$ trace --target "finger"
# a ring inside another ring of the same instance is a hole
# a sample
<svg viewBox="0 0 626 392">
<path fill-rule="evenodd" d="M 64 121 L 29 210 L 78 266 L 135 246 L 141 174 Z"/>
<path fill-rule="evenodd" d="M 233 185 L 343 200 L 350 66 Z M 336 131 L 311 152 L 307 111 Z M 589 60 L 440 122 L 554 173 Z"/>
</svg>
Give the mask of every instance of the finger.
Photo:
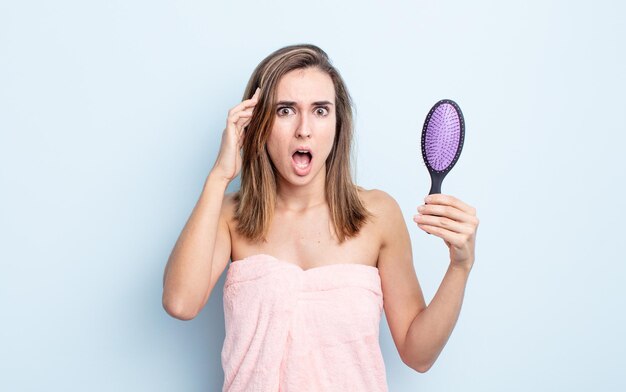
<svg viewBox="0 0 626 392">
<path fill-rule="evenodd" d="M 258 103 L 258 99 L 260 95 L 260 88 L 257 87 L 256 91 L 255 92 L 252 97 L 248 99 L 241 102 L 240 105 L 243 105 L 243 107 L 250 107 L 255 105 Z"/>
<path fill-rule="evenodd" d="M 251 117 L 253 112 L 253 107 L 249 109 L 240 111 L 232 113 L 229 117 L 229 122 L 233 123 L 233 124 L 237 123 L 238 120 L 242 118 L 246 118 Z"/>
<path fill-rule="evenodd" d="M 239 119 L 235 124 L 236 127 L 239 132 L 243 131 L 243 130 L 249 123 L 251 119 L 251 117 L 243 117 Z"/>
<path fill-rule="evenodd" d="M 229 115 L 242 111 L 250 109 L 255 107 L 255 106 L 257 102 L 256 100 L 249 99 L 251 100 L 246 100 L 241 102 L 241 103 L 234 107 L 229 111 Z"/>
<path fill-rule="evenodd" d="M 426 204 L 418 206 L 418 213 L 425 215 L 430 215 L 435 216 L 446 217 L 453 220 L 464 223 L 469 223 L 472 219 L 471 215 L 455 207 L 446 205 L 434 204 Z"/>
<path fill-rule="evenodd" d="M 451 195 L 441 194 L 429 194 L 425 199 L 426 204 L 436 204 L 447 205 L 452 206 L 471 215 L 475 215 L 476 211 L 473 207 L 463 202 L 459 199 Z"/>
<path fill-rule="evenodd" d="M 463 245 L 463 241 L 464 235 L 456 233 L 440 227 L 424 224 L 419 224 L 418 222 L 418 226 L 423 230 L 430 234 L 436 235 L 436 236 L 441 238 L 457 247 L 461 247 Z"/>
<path fill-rule="evenodd" d="M 253 112 L 252 108 L 248 110 L 244 111 L 239 115 L 239 117 L 235 123 L 235 124 L 238 129 L 242 129 L 244 127 L 248 125 L 252 118 Z"/>
<path fill-rule="evenodd" d="M 249 108 L 249 109 L 238 111 L 232 115 L 237 117 L 237 119 L 243 117 L 249 117 L 251 116 L 253 112 L 253 108 Z"/>
<path fill-rule="evenodd" d="M 413 219 L 418 225 L 422 224 L 440 228 L 456 233 L 461 234 L 468 234 L 472 229 L 466 224 L 449 219 L 445 217 L 425 215 L 415 215 Z"/>
<path fill-rule="evenodd" d="M 251 98 L 243 101 L 237 105 L 233 107 L 228 111 L 228 115 L 229 117 L 234 114 L 240 111 L 246 110 L 250 108 L 253 108 L 257 103 L 257 98 L 253 97 Z"/>
</svg>

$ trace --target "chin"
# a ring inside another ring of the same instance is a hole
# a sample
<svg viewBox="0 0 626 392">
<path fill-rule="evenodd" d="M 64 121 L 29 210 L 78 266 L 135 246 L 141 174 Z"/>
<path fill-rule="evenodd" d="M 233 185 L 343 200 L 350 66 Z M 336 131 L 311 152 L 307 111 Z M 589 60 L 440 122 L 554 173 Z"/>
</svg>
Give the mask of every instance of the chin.
<svg viewBox="0 0 626 392">
<path fill-rule="evenodd" d="M 282 180 L 290 184 L 298 186 L 307 185 L 310 183 L 320 175 L 322 175 L 322 171 L 325 167 L 319 168 L 312 167 L 307 175 L 298 175 L 296 171 L 294 171 L 293 167 L 289 167 L 289 173 L 287 176 L 281 175 Z"/>
</svg>

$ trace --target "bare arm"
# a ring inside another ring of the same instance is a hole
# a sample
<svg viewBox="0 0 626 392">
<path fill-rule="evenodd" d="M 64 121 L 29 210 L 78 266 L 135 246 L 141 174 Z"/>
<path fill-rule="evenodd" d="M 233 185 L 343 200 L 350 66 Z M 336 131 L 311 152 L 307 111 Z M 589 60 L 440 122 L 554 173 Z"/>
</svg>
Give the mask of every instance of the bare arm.
<svg viewBox="0 0 626 392">
<path fill-rule="evenodd" d="M 206 180 L 200 197 L 179 237 L 169 258 L 164 272 L 162 304 L 167 313 L 176 318 L 187 320 L 194 318 L 206 303 L 217 280 L 227 265 L 231 252 L 231 244 L 230 231 L 227 223 L 231 200 L 224 195 L 227 185 L 238 175 L 243 161 L 240 154 L 243 134 L 249 122 L 261 91 L 257 89 L 254 95 L 229 110 L 226 127 L 223 132 L 220 150 L 214 166 Z"/>
<path fill-rule="evenodd" d="M 421 372 L 426 372 L 434 363 L 440 354 L 448 340 L 454 328 L 459 316 L 469 273 L 469 269 L 450 265 L 436 294 L 428 306 L 416 315 L 410 326 L 405 339 L 404 353 L 405 363 L 410 367 Z"/>
<path fill-rule="evenodd" d="M 435 296 L 429 305 L 416 314 L 407 332 L 404 343 L 404 360 L 407 365 L 421 372 L 427 371 L 434 363 L 447 342 L 458 319 L 469 274 L 472 268 L 475 258 L 475 239 L 479 221 L 477 217 L 475 208 L 450 195 L 434 194 L 428 196 L 425 205 L 420 206 L 418 215 L 413 218 L 420 228 L 443 239 L 450 251 L 450 265 L 444 278 Z"/>
<path fill-rule="evenodd" d="M 380 220 L 382 241 L 378 262 L 378 266 L 382 284 L 385 312 L 392 336 L 403 362 L 416 371 L 423 373 L 430 369 L 443 349 L 458 319 L 466 285 L 474 258 L 474 240 L 477 222 L 474 209 L 449 195 L 437 195 L 429 203 L 416 220 L 421 228 L 429 233 L 442 237 L 450 248 L 451 264 L 433 300 L 427 307 L 423 295 L 413 264 L 410 237 L 400 207 L 392 197 L 381 191 L 372 193 L 378 215 L 385 218 Z"/>
<path fill-rule="evenodd" d="M 176 318 L 187 320 L 195 317 L 204 305 L 212 279 L 212 270 L 214 253 L 219 253 L 222 258 L 225 253 L 230 254 L 230 243 L 220 242 L 220 252 L 215 252 L 220 215 L 225 191 L 229 181 L 211 174 L 207 178 L 200 197 L 179 237 L 169 258 L 164 272 L 163 283 L 163 295 L 162 302 L 166 312 Z"/>
</svg>

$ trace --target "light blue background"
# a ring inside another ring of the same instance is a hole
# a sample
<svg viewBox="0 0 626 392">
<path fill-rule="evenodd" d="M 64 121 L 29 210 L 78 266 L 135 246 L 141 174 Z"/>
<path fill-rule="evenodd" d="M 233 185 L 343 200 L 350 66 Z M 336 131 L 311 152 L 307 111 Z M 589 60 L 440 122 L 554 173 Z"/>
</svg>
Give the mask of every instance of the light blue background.
<svg viewBox="0 0 626 392">
<path fill-rule="evenodd" d="M 414 263 L 428 303 L 433 298 L 448 265 L 448 250 L 441 239 L 418 230 L 411 218 L 431 185 L 419 151 L 420 126 L 434 101 L 452 98 L 462 106 L 467 123 L 465 147 L 458 164 L 443 182 L 443 190 L 476 207 L 480 221 L 475 260 L 458 324 L 433 369 L 421 375 L 401 363 L 383 314 L 380 336 L 390 391 L 625 391 L 625 241 L 624 110 L 626 106 L 624 2 L 612 1 L 486 1 L 348 2 L 68 1 L 1 1 L 0 6 L 0 309 L 0 391 L 218 391 L 224 380 L 219 356 L 224 336 L 221 278 L 207 306 L 195 320 L 185 322 L 169 317 L 161 307 L 162 275 L 167 258 L 200 193 L 205 178 L 215 160 L 228 109 L 237 104 L 253 68 L 270 52 L 288 44 L 311 42 L 325 49 L 345 79 L 357 107 L 356 178 L 361 186 L 385 190 L 401 204 L 413 242 Z"/>
</svg>

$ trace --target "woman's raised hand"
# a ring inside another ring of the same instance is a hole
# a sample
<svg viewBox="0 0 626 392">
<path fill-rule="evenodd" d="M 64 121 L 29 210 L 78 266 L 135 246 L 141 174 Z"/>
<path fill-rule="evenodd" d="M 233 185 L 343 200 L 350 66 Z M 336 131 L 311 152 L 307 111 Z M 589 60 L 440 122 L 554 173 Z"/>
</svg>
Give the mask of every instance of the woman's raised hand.
<svg viewBox="0 0 626 392">
<path fill-rule="evenodd" d="M 475 259 L 475 244 L 477 229 L 479 225 L 479 220 L 476 214 L 476 209 L 451 195 L 437 194 L 430 194 L 425 199 L 425 204 L 418 207 L 418 214 L 414 216 L 414 220 L 420 228 L 428 233 L 442 238 L 449 249 L 452 266 L 461 267 L 471 270 Z"/>
<path fill-rule="evenodd" d="M 249 124 L 254 108 L 258 101 L 260 88 L 257 88 L 252 98 L 242 101 L 241 103 L 229 110 L 225 128 L 222 135 L 220 150 L 213 168 L 211 172 L 223 179 L 230 181 L 238 175 L 241 168 L 242 160 L 240 152 L 242 145 L 244 128 Z"/>
</svg>

